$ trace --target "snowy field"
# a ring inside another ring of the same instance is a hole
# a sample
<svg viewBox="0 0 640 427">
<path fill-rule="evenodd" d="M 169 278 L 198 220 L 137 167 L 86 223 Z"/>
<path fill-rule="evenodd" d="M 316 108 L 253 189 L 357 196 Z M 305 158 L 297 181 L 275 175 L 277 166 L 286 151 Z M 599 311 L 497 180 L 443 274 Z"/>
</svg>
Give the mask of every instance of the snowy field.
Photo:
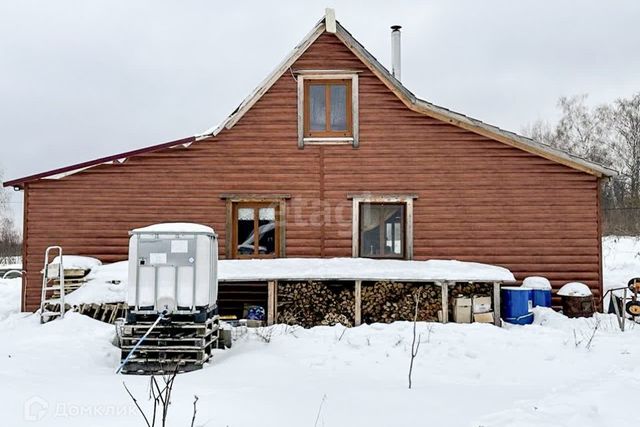
<svg viewBox="0 0 640 427">
<path fill-rule="evenodd" d="M 411 323 L 377 324 L 348 329 L 339 326 L 304 329 L 282 326 L 251 330 L 240 336 L 232 349 L 215 353 L 213 362 L 200 371 L 177 376 L 168 421 L 169 426 L 190 426 L 194 394 L 199 397 L 196 425 L 223 426 L 499 426 L 632 426 L 638 419 L 637 398 L 640 394 L 640 326 L 621 333 L 613 316 L 599 315 L 592 319 L 569 319 L 548 309 L 537 310 L 534 326 L 496 328 L 490 325 L 418 324 L 422 342 L 414 367 L 413 389 L 407 390 L 407 374 L 411 344 Z M 40 325 L 37 317 L 18 312 L 19 281 L 0 281 L 0 410 L 3 426 L 145 426 L 123 387 L 123 380 L 144 407 L 148 393 L 148 377 L 114 375 L 119 359 L 119 350 L 113 346 L 114 327 L 71 312 L 62 320 Z M 628 238 L 605 240 L 605 281 L 608 288 L 640 274 L 640 241 Z"/>
</svg>

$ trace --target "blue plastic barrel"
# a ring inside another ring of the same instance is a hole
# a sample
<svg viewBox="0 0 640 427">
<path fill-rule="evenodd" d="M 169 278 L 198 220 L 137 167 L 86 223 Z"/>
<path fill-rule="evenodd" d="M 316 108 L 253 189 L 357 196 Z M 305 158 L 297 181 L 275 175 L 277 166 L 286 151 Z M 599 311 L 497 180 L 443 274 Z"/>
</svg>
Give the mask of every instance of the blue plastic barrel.
<svg viewBox="0 0 640 427">
<path fill-rule="evenodd" d="M 507 322 L 514 324 L 531 324 L 533 321 L 533 313 L 530 313 L 531 289 L 524 287 L 505 287 L 501 289 L 501 302 L 502 318 Z"/>
<path fill-rule="evenodd" d="M 544 307 L 551 307 L 552 295 L 551 290 L 543 289 L 532 289 L 532 303 L 533 307 L 539 306 Z"/>
<path fill-rule="evenodd" d="M 531 289 L 531 296 L 532 307 L 540 306 L 543 307 L 551 307 L 552 287 L 550 282 L 547 278 L 539 276 L 531 276 L 524 279 L 522 286 Z"/>
</svg>

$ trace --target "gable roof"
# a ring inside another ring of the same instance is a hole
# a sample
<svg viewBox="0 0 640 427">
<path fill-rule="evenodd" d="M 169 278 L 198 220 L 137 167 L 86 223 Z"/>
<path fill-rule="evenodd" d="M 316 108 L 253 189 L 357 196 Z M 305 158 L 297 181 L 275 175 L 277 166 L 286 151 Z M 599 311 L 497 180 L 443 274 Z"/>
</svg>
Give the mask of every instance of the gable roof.
<svg viewBox="0 0 640 427">
<path fill-rule="evenodd" d="M 231 129 L 316 40 L 324 32 L 332 33 L 348 48 L 411 110 L 484 136 L 598 177 L 610 177 L 618 174 L 615 170 L 548 145 L 540 143 L 531 139 L 436 105 L 417 97 L 398 80 L 337 21 L 332 10 L 328 8 L 327 13 L 289 54 L 235 110 L 220 124 L 192 137 L 185 138 L 72 165 L 4 182 L 4 187 L 11 186 L 22 188 L 25 183 L 41 179 L 58 179 L 102 164 L 124 163 L 128 157 L 176 147 L 188 147 L 193 143 L 216 136 L 225 129 Z"/>
</svg>

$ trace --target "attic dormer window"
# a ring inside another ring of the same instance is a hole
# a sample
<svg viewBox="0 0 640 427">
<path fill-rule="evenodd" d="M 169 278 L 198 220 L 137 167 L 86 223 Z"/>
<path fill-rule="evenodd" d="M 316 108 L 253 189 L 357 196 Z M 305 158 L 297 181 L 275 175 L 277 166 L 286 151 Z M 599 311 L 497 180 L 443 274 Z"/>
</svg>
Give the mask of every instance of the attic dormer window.
<svg viewBox="0 0 640 427">
<path fill-rule="evenodd" d="M 307 144 L 349 144 L 358 145 L 358 104 L 357 73 L 319 71 L 313 72 L 304 70 L 298 77 L 298 118 L 299 144 L 300 148 Z"/>
<path fill-rule="evenodd" d="M 351 80 L 306 80 L 304 87 L 304 134 L 305 138 L 320 137 L 352 137 L 352 126 Z"/>
</svg>

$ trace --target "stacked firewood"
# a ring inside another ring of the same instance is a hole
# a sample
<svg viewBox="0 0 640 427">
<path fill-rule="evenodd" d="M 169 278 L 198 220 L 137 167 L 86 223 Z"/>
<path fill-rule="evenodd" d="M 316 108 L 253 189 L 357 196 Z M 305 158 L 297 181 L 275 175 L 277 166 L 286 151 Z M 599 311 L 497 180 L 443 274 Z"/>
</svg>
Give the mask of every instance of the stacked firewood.
<svg viewBox="0 0 640 427">
<path fill-rule="evenodd" d="M 362 320 L 366 323 L 388 323 L 400 320 L 413 320 L 415 313 L 415 298 L 419 297 L 418 313 L 417 320 L 426 321 L 437 321 L 437 314 L 441 307 L 441 289 L 435 285 L 381 281 L 371 284 L 362 284 Z"/>
<path fill-rule="evenodd" d="M 330 284 L 315 282 L 283 283 L 279 282 L 277 291 L 278 299 L 278 309 L 277 322 L 282 323 L 299 325 L 305 327 L 311 327 L 319 325 L 334 325 L 339 323 L 345 326 L 353 326 L 355 313 L 355 302 L 354 287 L 342 284 Z"/>
</svg>

